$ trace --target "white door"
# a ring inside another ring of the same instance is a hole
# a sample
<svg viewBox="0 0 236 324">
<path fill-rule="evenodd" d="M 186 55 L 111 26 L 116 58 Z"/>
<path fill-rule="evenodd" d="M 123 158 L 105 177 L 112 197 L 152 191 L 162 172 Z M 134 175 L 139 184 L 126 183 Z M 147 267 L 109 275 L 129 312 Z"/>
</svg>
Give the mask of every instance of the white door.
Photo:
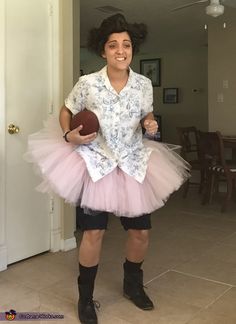
<svg viewBox="0 0 236 324">
<path fill-rule="evenodd" d="M 5 0 L 5 55 L 6 63 L 5 70 L 6 76 L 5 97 L 6 115 L 5 119 L 6 129 L 11 123 L 19 127 L 19 132 L 14 134 L 6 133 L 6 165 L 5 169 L 6 197 L 5 203 L 6 221 L 7 264 L 12 263 L 48 250 L 50 249 L 50 221 L 49 200 L 48 196 L 39 193 L 34 189 L 40 181 L 34 173 L 31 165 L 24 161 L 23 156 L 26 150 L 28 135 L 40 129 L 49 111 L 51 102 L 51 73 L 50 58 L 52 49 L 50 34 L 51 23 L 49 11 L 49 4 L 47 0 Z"/>
</svg>

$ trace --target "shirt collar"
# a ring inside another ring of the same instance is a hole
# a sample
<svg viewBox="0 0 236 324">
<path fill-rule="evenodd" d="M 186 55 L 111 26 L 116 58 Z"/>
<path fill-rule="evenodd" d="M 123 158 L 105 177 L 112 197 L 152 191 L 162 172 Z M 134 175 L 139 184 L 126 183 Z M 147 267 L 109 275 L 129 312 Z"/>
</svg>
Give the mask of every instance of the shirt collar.
<svg viewBox="0 0 236 324">
<path fill-rule="evenodd" d="M 99 73 L 102 77 L 105 87 L 110 91 L 116 94 L 117 95 L 116 91 L 113 88 L 109 80 L 107 73 L 107 66 L 106 64 L 99 72 Z M 129 77 L 127 82 L 124 88 L 121 90 L 120 94 L 124 91 L 129 90 L 131 88 L 133 79 L 134 79 L 134 74 L 133 70 L 129 67 Z"/>
</svg>

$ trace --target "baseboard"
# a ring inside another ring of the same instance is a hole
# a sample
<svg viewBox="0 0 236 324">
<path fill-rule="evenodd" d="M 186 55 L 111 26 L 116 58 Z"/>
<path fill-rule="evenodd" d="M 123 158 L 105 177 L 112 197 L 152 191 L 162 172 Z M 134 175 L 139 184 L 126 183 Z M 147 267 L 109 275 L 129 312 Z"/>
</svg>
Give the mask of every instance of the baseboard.
<svg viewBox="0 0 236 324">
<path fill-rule="evenodd" d="M 61 229 L 59 228 L 57 229 L 51 229 L 51 244 L 50 251 L 53 252 L 57 252 L 61 250 Z"/>
<path fill-rule="evenodd" d="M 64 251 L 68 251 L 73 249 L 77 247 L 76 241 L 75 237 L 72 237 L 72 238 L 64 240 L 61 240 L 61 250 Z"/>
<path fill-rule="evenodd" d="M 0 271 L 3 271 L 7 269 L 7 248 L 4 246 L 0 246 Z"/>
</svg>

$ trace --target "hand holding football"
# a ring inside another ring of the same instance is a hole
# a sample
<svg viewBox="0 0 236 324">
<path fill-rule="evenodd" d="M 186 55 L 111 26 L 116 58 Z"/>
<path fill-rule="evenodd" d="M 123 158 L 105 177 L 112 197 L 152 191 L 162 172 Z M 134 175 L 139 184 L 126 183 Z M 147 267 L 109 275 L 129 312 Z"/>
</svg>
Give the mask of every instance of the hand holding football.
<svg viewBox="0 0 236 324">
<path fill-rule="evenodd" d="M 71 131 L 72 130 L 80 126 L 81 125 L 83 125 L 83 127 L 81 131 L 80 132 L 81 135 L 88 135 L 92 133 L 98 132 L 99 128 L 99 122 L 97 117 L 96 114 L 89 110 L 85 109 L 84 109 L 72 117 L 70 127 Z"/>
</svg>

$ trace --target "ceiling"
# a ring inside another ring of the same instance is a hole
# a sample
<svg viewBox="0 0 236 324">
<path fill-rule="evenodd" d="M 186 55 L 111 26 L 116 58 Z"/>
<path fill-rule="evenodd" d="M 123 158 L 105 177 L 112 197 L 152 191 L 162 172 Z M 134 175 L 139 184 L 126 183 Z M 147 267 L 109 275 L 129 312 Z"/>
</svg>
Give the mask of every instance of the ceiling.
<svg viewBox="0 0 236 324">
<path fill-rule="evenodd" d="M 220 0 L 225 6 L 225 11 L 224 15 L 217 18 L 210 17 L 205 14 L 205 8 L 209 3 L 203 3 L 188 7 L 181 10 L 171 11 L 175 8 L 189 3 L 196 2 L 193 0 L 80 0 L 81 24 L 81 47 L 86 47 L 86 41 L 89 30 L 93 27 L 98 27 L 103 19 L 115 13 L 105 13 L 95 8 L 106 6 L 111 6 L 123 10 L 123 13 L 129 22 L 144 22 L 148 27 L 148 39 L 142 47 L 142 55 L 157 49 L 161 51 L 169 50 L 171 48 L 175 49 L 179 47 L 193 48 L 207 45 L 207 32 L 204 27 L 210 20 L 217 19 L 222 22 L 227 19 L 227 12 L 234 10 L 236 14 L 236 0 Z"/>
</svg>

